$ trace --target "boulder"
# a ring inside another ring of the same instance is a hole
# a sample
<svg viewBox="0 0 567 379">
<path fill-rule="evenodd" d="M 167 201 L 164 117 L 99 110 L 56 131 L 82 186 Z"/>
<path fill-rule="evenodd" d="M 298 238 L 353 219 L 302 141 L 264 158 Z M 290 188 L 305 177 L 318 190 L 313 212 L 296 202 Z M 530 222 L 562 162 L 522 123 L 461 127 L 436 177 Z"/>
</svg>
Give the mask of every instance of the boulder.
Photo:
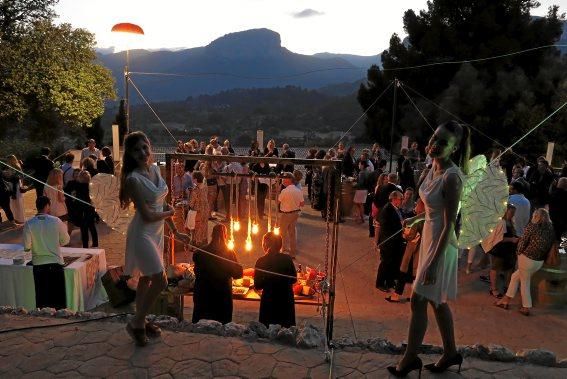
<svg viewBox="0 0 567 379">
<path fill-rule="evenodd" d="M 9 306 L 0 306 L 0 314 L 12 313 L 13 309 L 13 307 Z"/>
<path fill-rule="evenodd" d="M 547 350 L 541 349 L 524 349 L 517 353 L 516 356 L 525 361 L 532 364 L 544 366 L 556 366 L 556 355 L 552 352 Z"/>
<path fill-rule="evenodd" d="M 490 344 L 488 347 L 488 355 L 489 359 L 497 361 L 506 362 L 511 362 L 515 360 L 515 356 L 514 352 L 507 348 L 503 346 Z"/>
<path fill-rule="evenodd" d="M 298 347 L 307 348 L 313 348 L 321 346 L 324 344 L 324 336 L 322 332 L 315 326 L 311 324 L 307 324 L 302 328 L 300 328 L 296 339 L 296 343 Z"/>
<path fill-rule="evenodd" d="M 288 345 L 294 346 L 296 342 L 296 337 L 295 332 L 293 329 L 289 328 L 281 328 L 277 334 L 276 339 L 279 342 Z"/>
<path fill-rule="evenodd" d="M 252 332 L 256 333 L 259 338 L 268 338 L 269 336 L 267 327 L 263 324 L 257 321 L 249 321 L 247 329 Z"/>
<path fill-rule="evenodd" d="M 55 313 L 55 317 L 60 318 L 66 318 L 73 317 L 75 314 L 75 312 L 69 309 L 65 308 L 66 309 L 61 309 L 56 311 Z"/>
<path fill-rule="evenodd" d="M 220 322 L 213 320 L 208 320 L 202 319 L 194 325 L 193 331 L 196 333 L 209 334 L 217 335 L 221 335 L 222 328 L 222 324 Z"/>
<path fill-rule="evenodd" d="M 275 340 L 279 331 L 282 329 L 281 325 L 277 324 L 270 324 L 268 328 L 268 338 L 271 340 Z"/>
<path fill-rule="evenodd" d="M 352 338 L 348 337 L 341 337 L 341 338 L 333 340 L 332 342 L 333 344 L 334 345 L 339 348 L 351 347 L 355 346 L 355 342 Z"/>
<path fill-rule="evenodd" d="M 241 337 L 250 342 L 255 341 L 259 338 L 258 337 L 257 333 L 247 328 L 246 327 L 241 335 Z"/>
<path fill-rule="evenodd" d="M 56 314 L 56 310 L 53 308 L 50 307 L 40 308 L 39 314 L 42 316 L 46 316 L 50 317 L 55 315 Z"/>
<path fill-rule="evenodd" d="M 562 368 L 567 368 L 567 359 L 563 359 L 559 361 L 556 366 Z"/>
<path fill-rule="evenodd" d="M 224 336 L 233 337 L 237 337 L 242 335 L 246 329 L 247 328 L 243 325 L 234 322 L 230 322 L 222 326 L 222 335 Z"/>
<path fill-rule="evenodd" d="M 367 340 L 366 346 L 369 350 L 373 352 L 385 354 L 389 354 L 395 352 L 396 346 L 389 341 L 385 339 L 381 338 L 372 338 Z"/>
</svg>

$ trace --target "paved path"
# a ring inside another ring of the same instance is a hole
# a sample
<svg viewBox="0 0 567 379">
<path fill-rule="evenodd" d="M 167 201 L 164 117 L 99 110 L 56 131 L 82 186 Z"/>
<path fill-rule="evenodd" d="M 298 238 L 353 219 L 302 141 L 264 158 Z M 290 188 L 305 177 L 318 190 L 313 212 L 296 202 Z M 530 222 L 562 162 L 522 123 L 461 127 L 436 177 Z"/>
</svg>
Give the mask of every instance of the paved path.
<svg viewBox="0 0 567 379">
<path fill-rule="evenodd" d="M 124 331 L 124 323 L 96 321 L 81 324 L 0 334 L 0 378 L 100 377 L 137 378 L 155 377 L 159 378 L 222 377 L 261 378 L 328 378 L 330 369 L 321 350 L 302 350 L 265 342 L 248 342 L 242 339 L 201 334 L 183 333 L 164 331 L 162 337 L 151 341 L 149 345 L 143 348 L 136 347 Z M 385 367 L 396 362 L 400 356 L 383 355 L 362 351 L 339 351 L 334 354 L 333 378 L 388 378 Z M 462 377 L 469 378 L 515 377 L 520 378 L 564 378 L 567 374 L 567 369 L 550 368 L 519 364 L 481 361 L 467 358 L 462 368 Z M 66 320 L 25 316 L 0 315 L 0 325 L 5 329 L 66 322 Z M 424 372 L 424 377 L 447 378 L 461 377 L 454 372 L 434 376 Z M 426 362 L 434 361 L 437 356 L 422 356 Z"/>
<path fill-rule="evenodd" d="M 334 337 L 348 336 L 363 339 L 374 337 L 387 338 L 396 344 L 406 340 L 409 315 L 409 304 L 392 304 L 384 301 L 384 294 L 374 288 L 378 259 L 373 250 L 367 234 L 367 226 L 356 224 L 349 220 L 340 226 L 339 259 L 339 271 L 350 265 L 342 274 L 337 275 L 337 290 Z M 507 311 L 492 306 L 494 299 L 488 295 L 488 286 L 478 280 L 479 272 L 469 275 L 459 270 L 459 297 L 452 305 L 455 321 L 456 337 L 458 345 L 468 345 L 477 343 L 502 345 L 516 351 L 526 348 L 543 348 L 556 352 L 558 359 L 567 358 L 567 310 L 544 309 L 535 305 L 532 316 L 526 317 L 518 313 L 519 294 L 513 304 L 513 310 Z M 307 207 L 302 214 L 298 227 L 300 251 L 297 262 L 304 265 L 324 266 L 324 223 L 318 214 Z M 100 246 L 106 250 L 108 264 L 123 264 L 124 237 L 99 223 Z M 233 321 L 243 324 L 258 317 L 259 303 L 235 301 Z M 322 327 L 317 307 L 297 305 L 296 310 L 297 324 L 307 320 Z M 261 254 L 259 240 L 255 240 L 255 251 L 251 253 L 239 252 L 238 257 L 245 267 L 253 267 L 255 261 Z M 425 343 L 439 345 L 441 341 L 433 316 L 430 311 L 430 327 L 425 338 Z M 0 243 L 21 243 L 21 228 L 0 233 Z M 34 192 L 28 192 L 26 196 L 26 215 L 33 215 Z M 192 298 L 186 298 L 185 315 L 189 320 L 192 312 Z M 79 230 L 75 230 L 72 235 L 72 246 L 81 246 Z M 245 235 L 237 235 L 237 245 L 242 246 Z M 185 255 L 179 254 L 178 261 L 189 260 Z M 102 308 L 108 312 L 116 312 L 110 308 Z M 406 296 L 411 289 L 407 285 Z M 359 256 L 363 258 L 352 264 Z"/>
</svg>

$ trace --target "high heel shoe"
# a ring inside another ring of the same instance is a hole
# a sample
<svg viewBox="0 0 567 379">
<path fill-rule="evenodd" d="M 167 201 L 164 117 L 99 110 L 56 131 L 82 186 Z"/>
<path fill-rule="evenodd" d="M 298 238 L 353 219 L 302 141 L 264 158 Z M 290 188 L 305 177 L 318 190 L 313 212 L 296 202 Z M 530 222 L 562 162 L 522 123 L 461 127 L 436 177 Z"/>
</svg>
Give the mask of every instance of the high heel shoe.
<svg viewBox="0 0 567 379">
<path fill-rule="evenodd" d="M 456 355 L 449 359 L 445 361 L 442 365 L 438 365 L 435 363 L 428 364 L 424 366 L 424 368 L 434 373 L 441 373 L 445 371 L 450 367 L 456 365 L 460 366 L 459 367 L 457 372 L 460 373 L 462 364 L 463 362 L 463 358 L 461 354 L 457 353 Z"/>
<path fill-rule="evenodd" d="M 396 377 L 406 377 L 410 372 L 415 370 L 419 370 L 418 375 L 419 378 L 421 378 L 421 373 L 423 366 L 422 360 L 418 357 L 413 361 L 413 362 L 401 370 L 398 370 L 396 366 L 388 366 L 387 369 L 391 375 L 395 376 Z"/>
</svg>

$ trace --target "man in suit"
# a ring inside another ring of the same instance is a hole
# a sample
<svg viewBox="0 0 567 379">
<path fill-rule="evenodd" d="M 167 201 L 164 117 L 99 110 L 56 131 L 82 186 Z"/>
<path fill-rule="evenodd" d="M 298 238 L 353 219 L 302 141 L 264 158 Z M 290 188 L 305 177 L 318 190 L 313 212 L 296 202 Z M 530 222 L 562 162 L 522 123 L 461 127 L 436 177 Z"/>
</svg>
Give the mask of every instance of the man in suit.
<svg viewBox="0 0 567 379">
<path fill-rule="evenodd" d="M 295 151 L 291 150 L 289 144 L 285 143 L 282 147 L 283 153 L 282 151 L 281 158 L 295 158 L 296 156 Z M 276 171 L 277 173 L 284 172 L 293 172 L 294 170 L 294 166 L 293 164 L 289 164 L 281 165 L 281 164 L 277 166 Z"/>
<path fill-rule="evenodd" d="M 398 180 L 398 175 L 395 173 L 389 173 L 388 176 L 388 182 L 381 188 L 379 192 L 376 196 L 375 203 L 376 207 L 380 210 L 389 202 L 389 198 L 390 194 L 394 191 L 403 191 L 397 184 Z"/>
<path fill-rule="evenodd" d="M 403 199 L 403 195 L 400 191 L 396 190 L 390 193 L 389 198 L 389 202 L 383 207 L 382 207 L 378 216 L 377 239 L 380 252 L 380 263 L 377 274 L 376 284 L 376 288 L 384 292 L 388 292 L 395 287 L 395 281 L 399 276 L 399 269 L 403 255 L 404 249 L 404 240 L 401 232 L 403 219 L 399 209 Z"/>
</svg>

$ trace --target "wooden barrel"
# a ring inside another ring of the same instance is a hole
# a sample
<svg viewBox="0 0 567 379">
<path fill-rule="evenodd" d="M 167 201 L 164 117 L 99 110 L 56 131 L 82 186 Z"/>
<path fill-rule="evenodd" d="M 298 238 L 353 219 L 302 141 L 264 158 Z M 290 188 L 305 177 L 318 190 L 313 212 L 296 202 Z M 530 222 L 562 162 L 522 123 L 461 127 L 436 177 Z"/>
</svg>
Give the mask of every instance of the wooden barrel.
<svg viewBox="0 0 567 379">
<path fill-rule="evenodd" d="M 341 215 L 344 217 L 351 217 L 353 210 L 353 201 L 355 192 L 354 185 L 353 181 L 343 181 L 341 185 Z"/>
</svg>

